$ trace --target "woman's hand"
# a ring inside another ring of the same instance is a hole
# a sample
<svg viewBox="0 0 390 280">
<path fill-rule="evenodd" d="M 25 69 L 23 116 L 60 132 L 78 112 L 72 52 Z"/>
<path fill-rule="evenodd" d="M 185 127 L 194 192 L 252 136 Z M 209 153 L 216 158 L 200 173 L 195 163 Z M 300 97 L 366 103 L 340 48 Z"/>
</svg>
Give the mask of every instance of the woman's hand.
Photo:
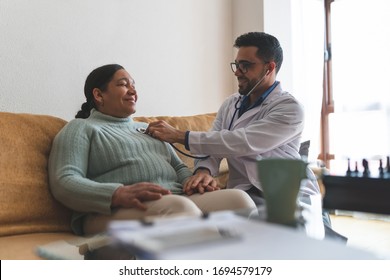
<svg viewBox="0 0 390 280">
<path fill-rule="evenodd" d="M 158 185 L 152 183 L 146 182 L 142 182 L 131 185 L 127 185 L 117 188 L 112 197 L 111 207 L 116 208 L 114 207 L 131 208 L 136 208 L 142 210 L 146 210 L 147 206 L 142 202 L 149 201 L 158 200 L 163 196 L 171 193 L 169 190 L 165 189 Z"/>
<path fill-rule="evenodd" d="M 216 179 L 211 176 L 208 170 L 198 170 L 195 175 L 191 176 L 184 184 L 183 188 L 183 192 L 187 195 L 191 195 L 195 193 L 199 193 L 202 194 L 206 192 L 210 192 L 212 191 L 219 190 L 220 188 L 217 183 Z"/>
</svg>

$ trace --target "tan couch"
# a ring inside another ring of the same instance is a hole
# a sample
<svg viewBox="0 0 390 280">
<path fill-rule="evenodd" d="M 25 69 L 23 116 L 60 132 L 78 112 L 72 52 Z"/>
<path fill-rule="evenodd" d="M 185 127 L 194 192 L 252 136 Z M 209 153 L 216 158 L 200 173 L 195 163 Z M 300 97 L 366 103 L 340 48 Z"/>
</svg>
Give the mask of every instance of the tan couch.
<svg viewBox="0 0 390 280">
<path fill-rule="evenodd" d="M 74 238 L 70 228 L 71 211 L 60 204 L 51 195 L 48 183 L 47 164 L 53 138 L 66 123 L 66 121 L 52 116 L 9 113 L 0 113 L 0 259 L 39 259 L 35 252 L 37 246 L 50 243 L 59 240 L 66 240 Z M 164 119 L 175 127 L 188 130 L 209 130 L 215 117 L 215 113 L 184 117 L 139 117 L 134 119 L 139 121 L 148 122 L 158 119 Z M 227 170 L 226 164 L 222 164 L 222 171 L 223 175 L 220 180 L 223 185 L 226 180 Z M 193 160 L 179 155 L 189 167 L 193 169 Z M 181 145 L 176 145 L 182 149 Z"/>
<path fill-rule="evenodd" d="M 71 211 L 55 200 L 49 190 L 47 169 L 48 159 L 53 138 L 66 123 L 66 121 L 52 116 L 9 113 L 0 112 L 0 259 L 39 259 L 35 251 L 38 246 L 62 240 L 73 240 L 76 236 L 71 232 L 70 225 Z M 183 130 L 204 131 L 210 128 L 215 117 L 215 113 L 181 117 L 136 117 L 135 120 L 149 123 L 154 120 L 163 119 L 175 127 Z M 218 179 L 221 185 L 225 185 L 228 175 L 227 163 L 223 160 L 220 171 L 221 175 Z M 178 154 L 189 167 L 193 169 L 193 159 Z M 176 144 L 179 149 L 185 150 L 183 146 Z"/>
</svg>

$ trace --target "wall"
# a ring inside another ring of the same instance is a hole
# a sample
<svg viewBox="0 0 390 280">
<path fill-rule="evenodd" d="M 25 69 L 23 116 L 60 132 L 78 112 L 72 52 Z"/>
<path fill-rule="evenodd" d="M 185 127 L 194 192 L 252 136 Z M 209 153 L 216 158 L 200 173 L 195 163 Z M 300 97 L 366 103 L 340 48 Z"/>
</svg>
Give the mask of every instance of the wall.
<svg viewBox="0 0 390 280">
<path fill-rule="evenodd" d="M 263 19 L 264 19 L 263 12 L 264 14 L 263 7 L 263 0 L 232 0 L 232 17 L 233 23 L 232 28 L 233 36 L 233 40 L 240 35 L 247 32 L 256 31 L 263 31 L 264 29 Z"/>
<path fill-rule="evenodd" d="M 0 0 L 0 111 L 19 112 L 54 115 L 68 120 L 72 119 L 84 100 L 83 87 L 86 76 L 94 68 L 107 63 L 120 63 L 135 77 L 139 98 L 136 115 L 187 115 L 216 111 L 223 100 L 235 90 L 229 63 L 233 60 L 232 47 L 235 36 L 233 32 L 233 17 L 239 17 L 242 25 L 245 21 L 239 6 L 233 15 L 232 6 L 238 0 L 110 0 L 49 0 Z M 248 4 L 241 6 L 250 9 L 249 5 L 258 5 L 257 1 L 243 0 Z M 250 28 L 254 23 L 250 23 L 245 26 Z M 251 29 L 259 29 L 256 25 Z"/>
<path fill-rule="evenodd" d="M 240 35 L 247 32 L 258 31 L 264 31 L 264 19 L 265 17 L 263 7 L 263 0 L 232 0 L 232 22 L 233 20 L 232 29 L 232 42 L 234 43 L 235 39 Z M 232 76 L 234 91 L 238 86 L 236 76 Z M 232 62 L 237 55 L 237 49 L 233 47 Z"/>
<path fill-rule="evenodd" d="M 320 0 L 121 0 L 32 0 L 0 0 L 0 111 L 33 113 L 54 115 L 68 120 L 72 119 L 84 100 L 83 87 L 86 76 L 94 68 L 107 63 L 120 63 L 135 77 L 139 98 L 136 115 L 188 115 L 215 112 L 224 99 L 237 89 L 236 80 L 228 64 L 235 59 L 236 50 L 232 46 L 237 36 L 248 31 L 265 31 L 278 37 L 284 50 L 284 62 L 278 77 L 285 89 L 304 102 L 308 111 L 305 138 L 318 143 L 320 107 L 315 106 L 311 97 L 321 97 L 322 76 L 312 77 L 314 68 L 308 64 L 314 61 L 313 57 L 322 58 L 322 53 L 309 56 L 306 46 L 311 44 L 310 40 L 322 34 L 322 28 L 304 37 L 304 27 L 313 25 L 313 17 L 321 21 L 321 16 L 308 12 L 308 21 L 304 21 L 304 7 L 321 4 Z M 317 85 L 314 90 L 312 83 Z"/>
</svg>

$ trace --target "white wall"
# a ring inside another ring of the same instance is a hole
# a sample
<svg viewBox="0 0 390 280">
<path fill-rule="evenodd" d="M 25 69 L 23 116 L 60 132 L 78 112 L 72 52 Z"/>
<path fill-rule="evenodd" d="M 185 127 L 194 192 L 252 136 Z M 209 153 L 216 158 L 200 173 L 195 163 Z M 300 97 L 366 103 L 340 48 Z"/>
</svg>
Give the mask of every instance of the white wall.
<svg viewBox="0 0 390 280">
<path fill-rule="evenodd" d="M 292 29 L 291 0 L 264 0 L 264 31 L 273 35 L 277 37 L 283 49 L 284 58 L 280 72 L 278 74 L 277 80 L 281 81 L 283 88 L 288 91 L 292 93 L 293 82 L 292 71 Z"/>
<path fill-rule="evenodd" d="M 236 37 L 243 33 L 251 31 L 264 31 L 275 35 L 280 41 L 284 50 L 284 62 L 278 77 L 285 89 L 303 101 L 314 92 L 303 90 L 302 81 L 311 79 L 303 77 L 304 70 L 301 58 L 306 56 L 303 40 L 294 40 L 296 31 L 303 28 L 298 24 L 301 18 L 300 4 L 294 16 L 294 5 L 305 2 L 322 2 L 318 0 L 109 0 L 0 0 L 0 111 L 55 115 L 68 120 L 72 119 L 84 101 L 83 88 L 85 79 L 91 70 L 106 63 L 120 63 L 135 77 L 139 98 L 136 115 L 190 115 L 217 111 L 224 99 L 236 90 L 236 80 L 229 67 L 229 62 L 233 61 L 237 51 L 232 46 Z M 317 119 L 310 115 L 306 118 L 316 120 L 307 126 L 308 139 L 316 138 L 319 132 Z M 311 106 L 311 112 L 321 112 Z"/>
<path fill-rule="evenodd" d="M 85 78 L 92 69 L 107 63 L 120 63 L 134 76 L 139 96 L 139 101 L 136 115 L 187 115 L 212 112 L 216 111 L 223 100 L 235 90 L 229 65 L 232 59 L 233 23 L 232 0 L 65 0 L 0 0 L 0 111 L 33 113 L 54 115 L 68 120 L 72 119 L 84 100 L 83 89 Z"/>
<path fill-rule="evenodd" d="M 284 49 L 285 60 L 278 77 L 286 90 L 293 92 L 293 72 L 290 0 L 85 0 L 0 0 L 0 111 L 33 113 L 54 115 L 68 120 L 72 119 L 84 100 L 83 87 L 86 76 L 94 68 L 107 63 L 120 63 L 135 77 L 139 96 L 137 115 L 189 115 L 216 111 L 225 98 L 236 90 L 236 82 L 228 64 L 234 59 L 236 51 L 232 46 L 237 36 L 248 31 L 266 31 L 278 37 Z"/>
<path fill-rule="evenodd" d="M 233 24 L 232 28 L 233 34 L 233 40 L 240 35 L 247 32 L 256 31 L 263 31 L 264 27 L 263 6 L 263 0 L 233 0 L 232 4 L 233 20 Z"/>
<path fill-rule="evenodd" d="M 235 59 L 236 51 L 232 46 L 236 37 L 243 33 L 251 31 L 264 31 L 274 35 L 279 39 L 284 51 L 284 62 L 277 78 L 282 82 L 283 89 L 289 91 L 302 102 L 306 110 L 306 125 L 302 140 L 311 139 L 310 160 L 316 160 L 319 150 L 320 117 L 322 89 L 322 47 L 312 48 L 313 44 L 322 44 L 323 18 L 322 0 L 83 0 L 0 0 L 0 111 L 33 113 L 54 115 L 68 120 L 72 119 L 84 101 L 83 88 L 85 78 L 92 69 L 107 63 L 120 63 L 135 77 L 139 97 L 137 115 L 153 116 L 160 115 L 188 115 L 215 112 L 226 97 L 237 89 L 236 80 L 228 64 Z M 314 48 L 320 52 L 313 53 Z"/>
<path fill-rule="evenodd" d="M 263 0 L 232 0 L 232 11 L 233 13 L 232 18 L 233 22 L 232 29 L 232 44 L 234 44 L 235 39 L 239 36 L 244 33 L 255 31 L 264 31 L 264 19 Z M 234 90 L 236 90 L 238 86 L 237 80 L 235 76 L 232 76 Z M 237 53 L 237 49 L 233 48 L 233 61 Z"/>
</svg>

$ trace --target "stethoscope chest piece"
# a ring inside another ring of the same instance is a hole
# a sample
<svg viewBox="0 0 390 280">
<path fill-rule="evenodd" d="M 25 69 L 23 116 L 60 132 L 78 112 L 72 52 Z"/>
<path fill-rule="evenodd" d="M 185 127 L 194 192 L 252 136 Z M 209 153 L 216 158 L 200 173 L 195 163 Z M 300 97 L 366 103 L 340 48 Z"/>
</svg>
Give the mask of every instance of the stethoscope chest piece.
<svg viewBox="0 0 390 280">
<path fill-rule="evenodd" d="M 137 128 L 136 127 L 136 131 L 144 134 L 146 133 L 146 129 L 141 127 Z"/>
</svg>

